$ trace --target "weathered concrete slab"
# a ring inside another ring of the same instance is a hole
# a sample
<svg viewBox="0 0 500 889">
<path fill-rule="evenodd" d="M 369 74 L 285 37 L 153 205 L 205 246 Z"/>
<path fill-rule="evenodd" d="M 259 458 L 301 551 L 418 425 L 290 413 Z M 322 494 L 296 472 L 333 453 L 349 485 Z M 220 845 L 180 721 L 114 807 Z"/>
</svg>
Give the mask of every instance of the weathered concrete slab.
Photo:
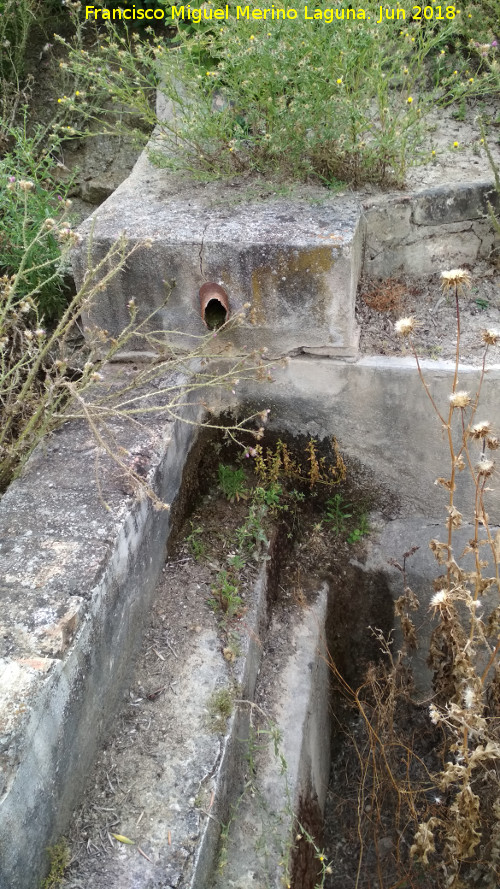
<svg viewBox="0 0 500 889">
<path fill-rule="evenodd" d="M 133 297 L 144 315 L 156 309 L 154 327 L 168 333 L 168 341 L 185 348 L 185 339 L 174 331 L 200 335 L 207 331 L 200 315 L 199 289 L 204 282 L 217 282 L 228 294 L 231 315 L 241 312 L 245 304 L 251 304 L 246 321 L 231 332 L 231 341 L 238 350 L 266 347 L 271 355 L 279 356 L 302 351 L 328 355 L 353 356 L 357 349 L 357 330 L 354 314 L 355 297 L 361 263 L 362 239 L 358 229 L 359 205 L 353 197 L 318 199 L 318 189 L 302 188 L 297 198 L 255 195 L 245 182 L 227 184 L 183 182 L 166 171 L 154 167 L 143 153 L 129 178 L 80 229 L 84 241 L 74 252 L 73 263 L 76 282 L 80 286 L 86 271 L 88 243 L 92 239 L 91 253 L 94 264 L 101 260 L 117 237 L 125 231 L 131 243 L 147 238 L 153 243 L 149 251 L 137 251 L 123 272 L 110 282 L 91 315 L 91 320 L 116 335 L 128 322 L 127 302 Z M 165 306 L 169 285 L 173 289 Z"/>
<path fill-rule="evenodd" d="M 366 277 L 385 278 L 406 273 L 421 277 L 443 269 L 457 267 L 464 264 L 471 265 L 482 259 L 488 259 L 494 245 L 494 230 L 488 215 L 488 203 L 498 210 L 500 201 L 492 181 L 446 185 L 407 195 L 383 196 L 365 201 L 363 222 L 365 242 L 363 272 Z"/>
<path fill-rule="evenodd" d="M 0 592 L 2 596 L 0 682 L 0 886 L 4 889 L 36 889 L 46 849 L 65 828 L 97 748 L 121 698 L 155 584 L 162 566 L 169 527 L 168 511 L 157 511 L 146 498 L 137 500 L 117 466 L 98 451 L 85 425 L 79 422 L 65 426 L 33 455 L 22 478 L 13 483 L 0 502 Z M 142 470 L 160 499 L 171 503 L 179 488 L 185 459 L 196 433 L 196 426 L 172 422 L 158 415 L 145 426 L 125 428 L 111 421 L 115 444 L 127 448 L 127 459 L 134 460 L 140 453 Z M 200 417 L 200 409 L 194 405 L 185 409 L 192 420 Z M 100 481 L 95 480 L 96 457 L 100 464 Z"/>
</svg>

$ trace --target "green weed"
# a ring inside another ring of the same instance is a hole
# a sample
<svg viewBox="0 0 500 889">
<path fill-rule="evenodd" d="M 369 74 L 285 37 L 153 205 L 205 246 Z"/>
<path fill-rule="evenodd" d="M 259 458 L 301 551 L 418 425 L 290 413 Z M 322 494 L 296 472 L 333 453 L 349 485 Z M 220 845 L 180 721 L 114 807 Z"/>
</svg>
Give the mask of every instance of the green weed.
<svg viewBox="0 0 500 889">
<path fill-rule="evenodd" d="M 21 125 L 7 127 L 5 134 L 11 147 L 0 159 L 0 271 L 9 276 L 17 275 L 16 288 L 17 302 L 30 296 L 34 301 L 43 324 L 53 322 L 61 316 L 70 299 L 64 280 L 64 271 L 68 261 L 68 248 L 75 243 L 76 234 L 70 231 L 69 219 L 71 202 L 65 201 L 68 185 L 63 187 L 55 181 L 56 157 L 60 142 L 56 137 L 48 146 L 43 144 L 44 131 L 38 128 L 32 136 L 27 136 L 25 120 Z"/>
<path fill-rule="evenodd" d="M 224 496 L 231 502 L 237 501 L 241 498 L 246 498 L 248 492 L 245 486 L 246 480 L 245 471 L 243 468 L 235 469 L 220 462 L 218 469 L 218 484 Z"/>
<path fill-rule="evenodd" d="M 458 103 L 460 116 L 468 99 L 498 92 L 499 75 L 495 34 L 499 14 L 487 3 L 470 3 L 466 15 L 455 14 L 455 7 L 446 7 L 441 19 L 409 20 L 401 27 L 385 19 L 375 24 L 380 4 L 369 1 L 366 7 L 372 20 L 356 20 L 348 7 L 328 7 L 324 12 L 325 21 L 305 21 L 305 2 L 295 7 L 302 25 L 293 20 L 257 21 L 236 16 L 235 4 L 230 4 L 230 18 L 219 23 L 195 19 L 173 23 L 176 33 L 171 48 L 151 29 L 146 29 L 148 40 L 111 27 L 101 40 L 97 58 L 82 45 L 68 46 L 68 87 L 61 99 L 66 113 L 65 132 L 75 136 L 85 132 L 102 117 L 101 111 L 111 101 L 116 120 L 108 129 L 121 131 L 141 118 L 149 132 L 159 123 L 158 137 L 151 158 L 159 165 L 181 169 L 203 177 L 232 175 L 253 170 L 290 179 L 314 179 L 335 190 L 340 182 L 402 184 L 407 166 L 425 157 L 423 120 L 427 110 L 439 103 Z M 169 120 L 157 121 L 150 97 L 159 84 L 176 112 Z M 207 7 L 207 12 L 226 8 L 216 2 Z"/>
<path fill-rule="evenodd" d="M 202 527 L 194 527 L 193 522 L 190 522 L 191 532 L 186 538 L 188 546 L 196 561 L 199 561 L 205 557 L 206 553 L 206 548 L 202 539 L 204 532 Z"/>
<path fill-rule="evenodd" d="M 475 304 L 482 310 L 486 310 L 489 306 L 489 302 L 487 299 L 483 298 L 478 298 L 475 300 Z"/>
<path fill-rule="evenodd" d="M 42 8 L 41 0 L 1 0 L 0 5 L 0 81 L 18 80 L 22 77 L 25 67 L 25 52 L 28 40 L 29 32 Z"/>
<path fill-rule="evenodd" d="M 328 499 L 325 506 L 325 520 L 332 525 L 336 533 L 340 534 L 344 532 L 346 528 L 347 520 L 352 517 L 353 513 L 348 510 L 352 509 L 352 504 L 345 502 L 342 494 L 336 493 L 333 497 Z"/>
<path fill-rule="evenodd" d="M 228 556 L 227 561 L 232 570 L 236 572 L 242 571 L 246 563 L 245 559 L 241 553 L 234 553 Z"/>
<path fill-rule="evenodd" d="M 70 862 L 70 853 L 66 841 L 63 837 L 59 842 L 47 849 L 50 865 L 50 869 L 47 877 L 43 881 L 41 885 L 41 889 L 57 889 L 61 884 L 63 880 L 65 872 Z"/>
<path fill-rule="evenodd" d="M 243 525 L 238 528 L 236 532 L 236 538 L 239 551 L 256 559 L 260 558 L 261 554 L 263 548 L 267 548 L 269 542 L 267 536 L 264 525 L 264 521 L 267 514 L 267 508 L 263 505 L 252 501 L 248 515 Z"/>
<path fill-rule="evenodd" d="M 227 719 L 229 719 L 233 711 L 234 705 L 234 694 L 229 688 L 221 688 L 213 692 L 208 702 L 208 713 L 212 730 L 218 732 L 224 732 L 226 728 Z"/>
<path fill-rule="evenodd" d="M 354 544 L 360 541 L 362 538 L 370 533 L 370 528 L 368 520 L 368 517 L 366 513 L 362 513 L 359 517 L 357 521 L 357 526 L 353 530 L 347 537 L 347 542 L 350 544 Z"/>
<path fill-rule="evenodd" d="M 264 488 L 259 486 L 254 489 L 253 496 L 255 502 L 263 504 L 268 507 L 270 511 L 274 513 L 281 509 L 286 509 L 286 504 L 284 504 L 283 499 L 284 492 L 282 486 L 278 484 L 273 484 L 268 488 Z"/>
<path fill-rule="evenodd" d="M 238 585 L 233 575 L 223 569 L 218 574 L 214 583 L 211 588 L 212 598 L 208 601 L 216 609 L 220 609 L 228 618 L 233 617 L 239 614 L 243 607 L 243 601 L 238 592 Z"/>
</svg>

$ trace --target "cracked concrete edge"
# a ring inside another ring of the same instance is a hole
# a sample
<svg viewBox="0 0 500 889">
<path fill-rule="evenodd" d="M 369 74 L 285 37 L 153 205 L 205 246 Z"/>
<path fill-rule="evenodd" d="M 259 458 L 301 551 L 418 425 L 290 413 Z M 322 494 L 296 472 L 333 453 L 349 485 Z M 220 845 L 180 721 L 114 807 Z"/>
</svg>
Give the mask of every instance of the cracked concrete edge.
<svg viewBox="0 0 500 889">
<path fill-rule="evenodd" d="M 249 716 L 247 707 L 236 704 L 230 718 L 228 728 L 222 743 L 222 752 L 214 783 L 213 810 L 206 817 L 206 823 L 197 849 L 192 875 L 189 882 L 189 889 L 206 889 L 214 873 L 222 825 L 228 822 L 236 794 L 243 786 L 244 750 L 241 740 L 248 737 Z M 267 595 L 268 589 L 267 561 L 262 565 L 252 591 L 252 605 L 246 620 L 247 633 L 244 650 L 235 668 L 233 679 L 241 700 L 253 701 L 257 679 L 261 664 L 262 654 L 262 641 L 265 631 L 268 607 Z"/>
<path fill-rule="evenodd" d="M 3 659 L 1 693 L 3 742 L 0 763 L 4 779 L 0 799 L 0 889 L 33 889 L 44 867 L 45 850 L 66 827 L 98 745 L 120 701 L 158 575 L 161 571 L 169 528 L 168 512 L 155 510 L 150 500 L 139 501 L 127 492 L 114 490 L 111 517 L 90 484 L 86 503 L 82 479 L 92 478 L 93 454 L 78 454 L 78 479 L 69 481 L 64 496 L 78 505 L 72 519 L 77 523 L 79 513 L 85 527 L 87 509 L 95 508 L 106 528 L 107 546 L 98 552 L 98 571 L 79 572 L 83 605 L 81 619 L 66 647 L 59 649 L 55 657 L 36 656 L 37 637 L 27 658 L 21 649 Z M 72 435 L 79 432 L 78 425 L 69 424 L 57 436 L 62 455 L 48 460 L 40 447 L 23 477 L 13 484 L 0 504 L 0 540 L 19 539 L 16 516 L 41 471 L 41 491 L 29 499 L 34 522 L 47 527 L 47 514 L 58 510 L 59 501 L 43 483 L 43 470 L 59 481 L 64 475 L 64 443 L 71 447 Z M 177 421 L 167 423 L 169 435 L 159 453 L 153 456 L 149 478 L 159 497 L 171 503 L 179 489 L 185 460 L 196 435 L 197 426 Z M 52 597 L 67 597 L 65 575 L 70 587 L 78 581 L 78 565 L 64 565 Z M 39 548 L 39 538 L 35 534 L 23 540 L 24 560 L 29 560 L 29 548 Z M 185 408 L 187 419 L 197 423 L 201 418 L 201 407 L 192 405 Z M 55 516 L 54 528 L 45 532 L 59 540 L 62 527 Z M 53 622 L 58 620 L 57 607 L 51 612 Z M 43 596 L 44 586 L 36 594 Z"/>
</svg>

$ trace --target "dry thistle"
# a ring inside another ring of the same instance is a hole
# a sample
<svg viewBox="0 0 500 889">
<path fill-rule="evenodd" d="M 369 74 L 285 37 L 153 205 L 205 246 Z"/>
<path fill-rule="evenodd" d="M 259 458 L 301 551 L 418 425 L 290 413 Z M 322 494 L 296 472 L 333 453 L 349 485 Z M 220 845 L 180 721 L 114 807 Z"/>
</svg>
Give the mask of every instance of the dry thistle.
<svg viewBox="0 0 500 889">
<path fill-rule="evenodd" d="M 493 329 L 487 329 L 482 332 L 482 338 L 484 343 L 488 345 L 496 345 L 500 338 L 500 333 Z"/>
<path fill-rule="evenodd" d="M 462 390 L 452 393 L 449 398 L 450 403 L 453 408 L 464 408 L 468 406 L 471 401 L 471 397 L 467 391 Z"/>
<path fill-rule="evenodd" d="M 459 290 L 465 287 L 469 287 L 471 282 L 471 275 L 466 269 L 453 269 L 441 273 L 442 285 L 442 289 L 445 291 L 455 287 Z"/>
<path fill-rule="evenodd" d="M 437 818 L 430 818 L 428 822 L 420 823 L 417 831 L 415 835 L 415 841 L 410 850 L 410 856 L 419 858 L 425 864 L 429 863 L 428 855 L 434 853 L 435 849 L 433 829 L 439 823 Z"/>
<path fill-rule="evenodd" d="M 395 324 L 395 330 L 397 334 L 403 337 L 407 337 L 414 331 L 417 325 L 416 319 L 411 316 L 399 319 Z"/>
<path fill-rule="evenodd" d="M 476 464 L 475 469 L 478 475 L 484 478 L 490 477 L 492 475 L 494 467 L 494 461 L 484 458 L 483 458 Z"/>
<path fill-rule="evenodd" d="M 477 423 L 470 428 L 469 433 L 470 437 L 474 439 L 479 440 L 487 437 L 491 430 L 491 425 L 489 421 L 483 421 L 478 423 Z"/>
</svg>

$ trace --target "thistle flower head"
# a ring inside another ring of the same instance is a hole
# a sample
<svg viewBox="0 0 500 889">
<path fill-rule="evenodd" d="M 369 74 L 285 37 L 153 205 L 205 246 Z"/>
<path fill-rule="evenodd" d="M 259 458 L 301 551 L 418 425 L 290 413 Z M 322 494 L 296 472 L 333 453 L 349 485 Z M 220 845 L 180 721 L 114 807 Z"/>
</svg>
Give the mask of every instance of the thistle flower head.
<svg viewBox="0 0 500 889">
<path fill-rule="evenodd" d="M 482 338 L 484 343 L 488 345 L 496 345 L 500 338 L 500 332 L 493 329 L 487 329 L 482 332 Z"/>
<path fill-rule="evenodd" d="M 432 703 L 429 707 L 429 715 L 432 723 L 436 725 L 441 721 L 441 715 L 437 708 Z"/>
<path fill-rule="evenodd" d="M 437 608 L 441 606 L 446 604 L 449 596 L 447 589 L 441 589 L 433 595 L 430 602 L 430 606 L 433 608 Z"/>
<path fill-rule="evenodd" d="M 442 285 L 443 290 L 451 289 L 455 287 L 459 288 L 470 286 L 471 276 L 467 270 L 463 269 L 454 269 L 441 273 Z"/>
<path fill-rule="evenodd" d="M 471 686 L 467 686 L 464 691 L 464 702 L 466 709 L 470 709 L 474 706 L 475 698 L 475 691 Z"/>
<path fill-rule="evenodd" d="M 489 459 L 483 458 L 477 463 L 475 468 L 478 475 L 484 478 L 491 476 L 494 468 L 494 461 Z"/>
<path fill-rule="evenodd" d="M 416 327 L 416 319 L 410 316 L 399 319 L 395 324 L 396 333 L 403 337 L 409 336 L 413 332 Z"/>
<path fill-rule="evenodd" d="M 489 421 L 483 421 L 473 425 L 470 429 L 469 434 L 471 438 L 478 440 L 484 438 L 488 435 L 491 430 L 491 425 Z"/>
<path fill-rule="evenodd" d="M 467 391 L 461 390 L 451 394 L 449 399 L 452 407 L 463 408 L 467 407 L 471 401 L 471 397 Z"/>
</svg>

